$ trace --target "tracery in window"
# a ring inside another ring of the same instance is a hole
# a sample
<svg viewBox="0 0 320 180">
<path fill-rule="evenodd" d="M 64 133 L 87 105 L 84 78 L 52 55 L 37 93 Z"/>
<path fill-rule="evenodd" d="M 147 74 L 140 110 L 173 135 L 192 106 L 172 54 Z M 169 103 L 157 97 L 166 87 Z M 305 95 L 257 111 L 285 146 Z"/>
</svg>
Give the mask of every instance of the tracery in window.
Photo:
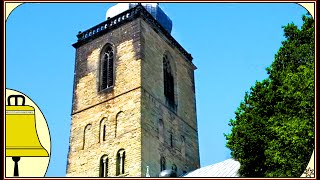
<svg viewBox="0 0 320 180">
<path fill-rule="evenodd" d="M 102 53 L 100 63 L 100 91 L 103 90 L 110 88 L 114 86 L 114 54 L 113 47 L 109 44 L 108 44 L 102 49 Z"/>
</svg>

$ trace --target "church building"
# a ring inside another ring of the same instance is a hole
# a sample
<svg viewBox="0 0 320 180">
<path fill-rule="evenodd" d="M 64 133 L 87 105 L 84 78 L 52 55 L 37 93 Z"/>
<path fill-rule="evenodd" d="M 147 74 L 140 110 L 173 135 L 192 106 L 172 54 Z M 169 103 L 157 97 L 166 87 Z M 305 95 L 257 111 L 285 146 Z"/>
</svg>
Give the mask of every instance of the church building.
<svg viewBox="0 0 320 180">
<path fill-rule="evenodd" d="M 171 36 L 172 22 L 160 7 L 158 3 L 120 3 L 107 10 L 107 20 L 77 35 L 78 41 L 72 45 L 76 49 L 75 58 L 74 81 L 71 121 L 70 143 L 67 166 L 67 177 L 158 177 L 160 172 L 164 170 L 174 170 L 178 176 L 188 173 L 200 167 L 199 149 L 197 123 L 194 75 L 195 66 L 192 61 L 192 56 Z"/>
</svg>

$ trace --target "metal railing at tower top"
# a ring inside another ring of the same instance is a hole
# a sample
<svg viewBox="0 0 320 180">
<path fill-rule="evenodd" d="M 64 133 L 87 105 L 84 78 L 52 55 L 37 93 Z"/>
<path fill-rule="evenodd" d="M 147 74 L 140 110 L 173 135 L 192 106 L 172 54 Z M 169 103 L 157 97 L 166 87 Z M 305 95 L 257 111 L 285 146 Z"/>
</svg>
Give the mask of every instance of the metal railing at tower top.
<svg viewBox="0 0 320 180">
<path fill-rule="evenodd" d="M 193 58 L 192 57 L 171 35 L 167 30 L 166 31 L 159 22 L 140 4 L 138 4 L 138 5 L 123 12 L 91 28 L 82 32 L 79 32 L 77 36 L 78 40 L 77 42 L 73 44 L 73 47 L 77 48 L 86 43 L 106 33 L 107 32 L 135 19 L 139 17 L 143 19 L 153 27 L 156 31 L 160 31 L 187 59 L 191 62 Z"/>
<path fill-rule="evenodd" d="M 118 27 L 118 26 L 123 24 L 137 17 L 141 7 L 137 6 L 135 7 L 130 9 L 124 12 L 120 13 L 120 14 L 105 21 L 83 32 L 79 32 L 77 36 L 78 40 L 78 42 L 81 41 L 88 39 L 91 37 L 93 37 L 95 35 L 102 34 L 107 31 Z"/>
</svg>

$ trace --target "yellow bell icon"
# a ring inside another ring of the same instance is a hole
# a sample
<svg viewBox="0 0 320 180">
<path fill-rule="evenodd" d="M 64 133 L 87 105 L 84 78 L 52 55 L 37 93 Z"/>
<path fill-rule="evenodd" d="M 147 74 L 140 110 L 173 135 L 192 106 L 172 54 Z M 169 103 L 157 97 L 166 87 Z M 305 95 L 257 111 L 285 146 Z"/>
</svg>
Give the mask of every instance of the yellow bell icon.
<svg viewBox="0 0 320 180">
<path fill-rule="evenodd" d="M 25 97 L 21 95 L 10 95 L 8 98 L 8 104 L 6 107 L 6 157 L 11 157 L 15 163 L 14 176 L 19 176 L 18 169 L 18 162 L 20 159 L 20 157 L 48 157 L 49 155 L 47 151 L 41 144 L 38 137 L 36 129 L 35 120 L 35 109 L 31 106 L 25 106 Z M 11 105 L 10 101 L 13 99 L 15 100 L 15 105 Z M 18 101 L 20 98 L 22 101 L 22 105 L 18 105 Z"/>
</svg>

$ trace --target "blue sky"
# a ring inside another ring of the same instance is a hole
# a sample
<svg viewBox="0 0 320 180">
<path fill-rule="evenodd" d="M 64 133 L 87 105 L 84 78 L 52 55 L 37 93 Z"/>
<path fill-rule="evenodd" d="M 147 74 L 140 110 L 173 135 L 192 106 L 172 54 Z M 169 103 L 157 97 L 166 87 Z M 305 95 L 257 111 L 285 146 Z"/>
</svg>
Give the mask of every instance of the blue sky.
<svg viewBox="0 0 320 180">
<path fill-rule="evenodd" d="M 198 68 L 195 72 L 196 94 L 201 166 L 206 166 L 230 158 L 230 151 L 225 147 L 226 141 L 222 133 L 230 133 L 230 128 L 228 124 L 229 120 L 234 117 L 234 112 L 243 99 L 244 95 L 256 81 L 260 81 L 267 77 L 265 68 L 272 64 L 274 56 L 284 39 L 282 26 L 292 22 L 300 27 L 302 23 L 302 17 L 307 11 L 298 4 L 290 3 L 160 3 L 161 7 L 173 21 L 172 35 L 194 58 L 193 62 Z M 66 173 L 66 168 L 71 118 L 71 110 L 75 56 L 75 49 L 70 45 L 77 41 L 76 34 L 104 21 L 106 10 L 116 3 L 27 3 L 20 6 L 12 12 L 6 23 L 6 87 L 20 91 L 27 95 L 39 106 L 46 118 L 50 130 L 52 146 L 50 164 L 46 175 L 64 177 Z"/>
</svg>

